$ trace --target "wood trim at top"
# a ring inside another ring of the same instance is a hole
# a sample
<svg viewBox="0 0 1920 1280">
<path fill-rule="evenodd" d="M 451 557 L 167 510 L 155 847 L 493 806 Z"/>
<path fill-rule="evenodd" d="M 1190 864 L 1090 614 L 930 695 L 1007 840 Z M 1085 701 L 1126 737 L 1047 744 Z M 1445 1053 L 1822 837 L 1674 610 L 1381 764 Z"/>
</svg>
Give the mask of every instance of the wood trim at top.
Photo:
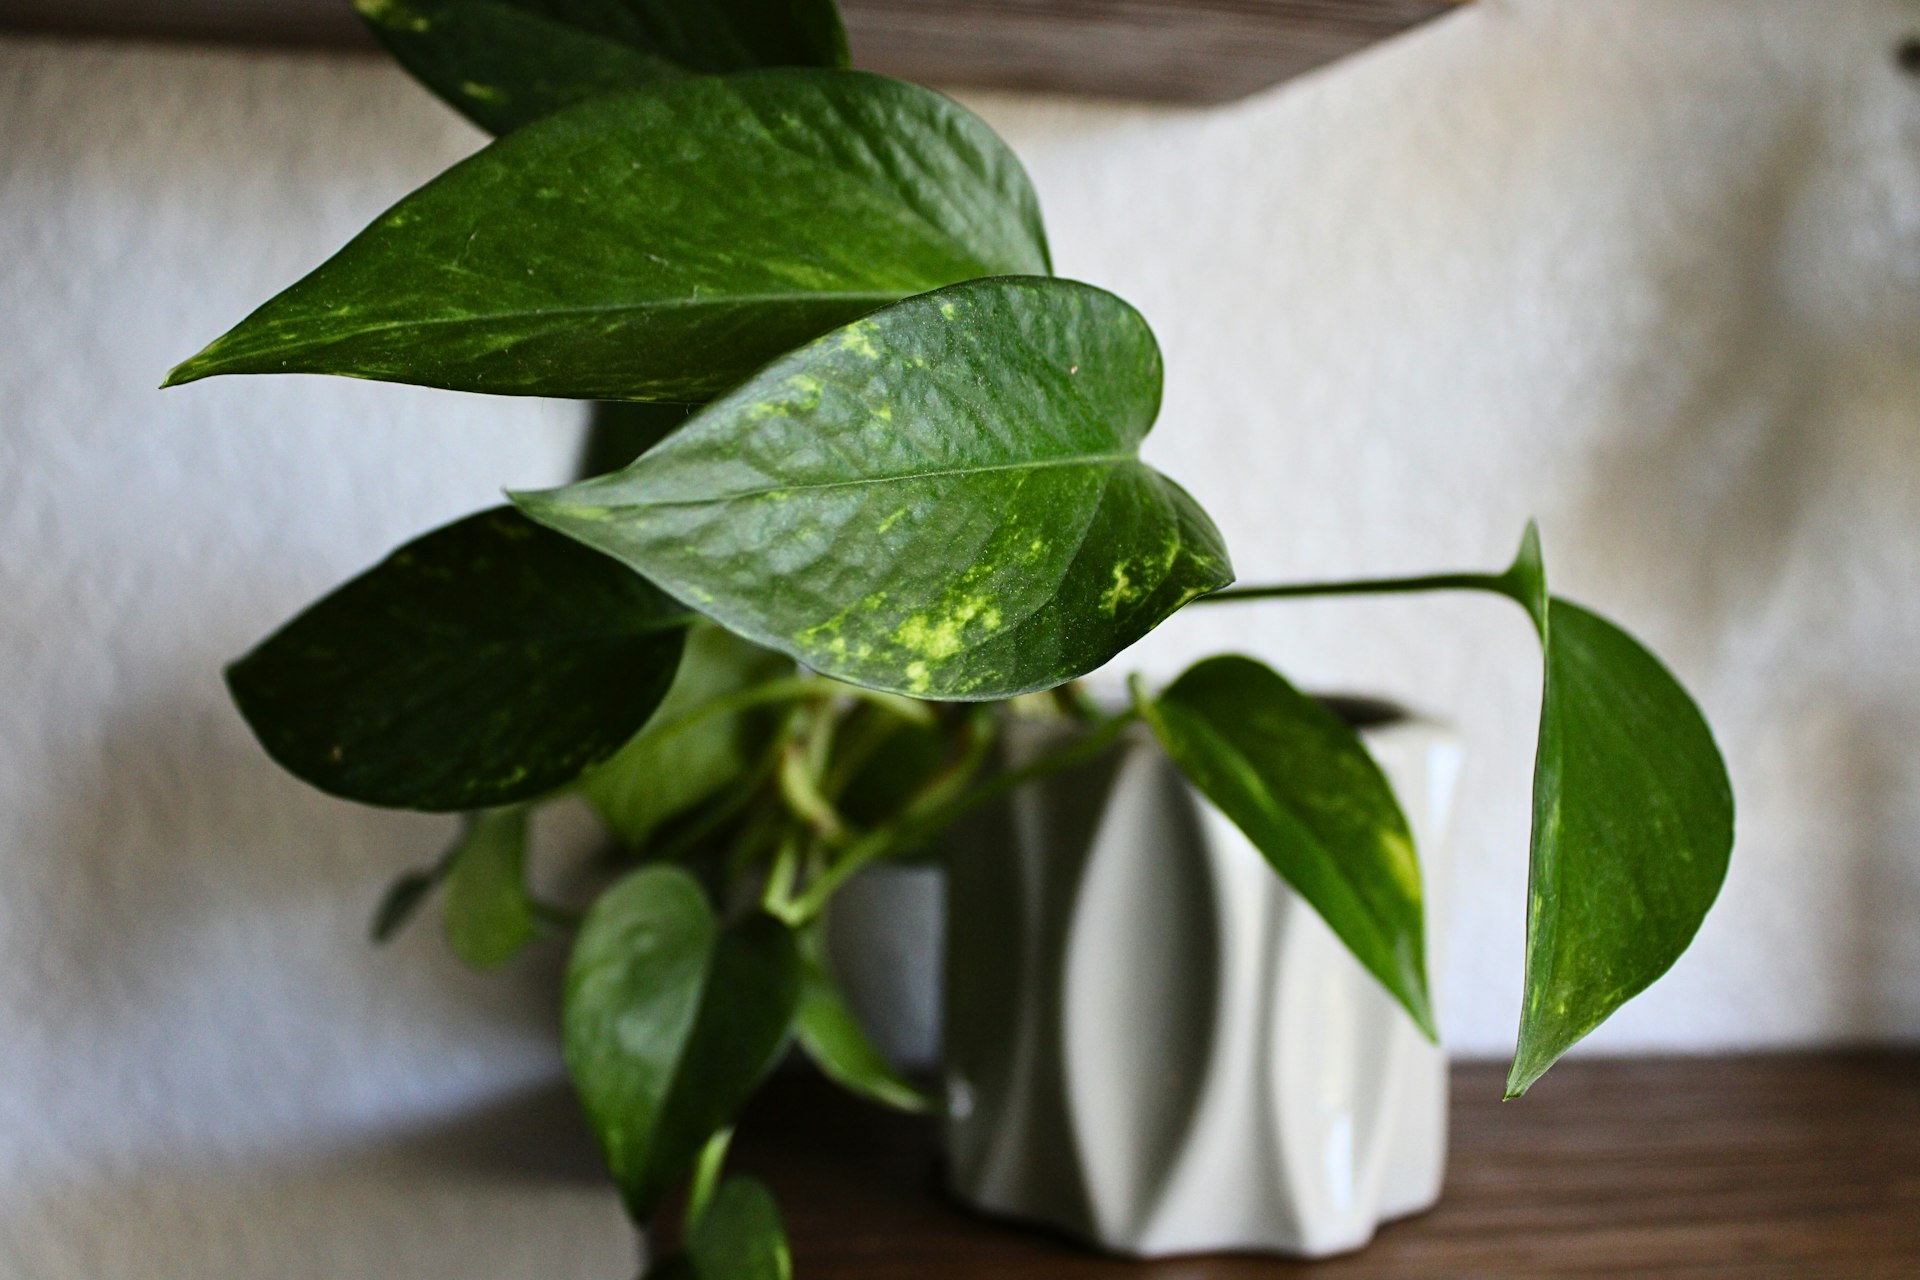
<svg viewBox="0 0 1920 1280">
<path fill-rule="evenodd" d="M 857 64 L 926 83 L 1166 101 L 1219 102 L 1239 98 L 1346 55 L 1456 7 L 1460 0 L 844 0 L 850 38 Z M 0 29 L 78 35 L 342 48 L 372 48 L 346 0 L 0 0 Z"/>
</svg>

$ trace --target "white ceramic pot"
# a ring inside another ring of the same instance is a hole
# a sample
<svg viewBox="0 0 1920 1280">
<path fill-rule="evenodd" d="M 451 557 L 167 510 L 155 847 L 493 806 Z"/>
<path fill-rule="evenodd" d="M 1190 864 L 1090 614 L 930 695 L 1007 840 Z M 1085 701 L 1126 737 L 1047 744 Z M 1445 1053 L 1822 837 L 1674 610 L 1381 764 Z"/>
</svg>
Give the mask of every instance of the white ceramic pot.
<svg viewBox="0 0 1920 1280">
<path fill-rule="evenodd" d="M 1140 1257 L 1242 1250 L 1317 1257 L 1360 1247 L 1382 1222 L 1431 1207 L 1440 1192 L 1446 1145 L 1446 1060 L 1229 822 L 1194 792 L 1144 731 L 1094 763 L 1024 789 L 961 834 L 949 864 L 944 1028 L 951 1186 L 960 1198 L 991 1214 L 1054 1226 L 1111 1251 Z M 1442 834 L 1460 755 L 1452 735 L 1418 720 L 1400 720 L 1364 734 L 1405 807 L 1423 862 L 1428 908 L 1429 972 L 1437 989 L 1446 881 Z M 1016 724 L 1006 747 L 1013 768 L 1076 730 L 1044 723 Z"/>
</svg>

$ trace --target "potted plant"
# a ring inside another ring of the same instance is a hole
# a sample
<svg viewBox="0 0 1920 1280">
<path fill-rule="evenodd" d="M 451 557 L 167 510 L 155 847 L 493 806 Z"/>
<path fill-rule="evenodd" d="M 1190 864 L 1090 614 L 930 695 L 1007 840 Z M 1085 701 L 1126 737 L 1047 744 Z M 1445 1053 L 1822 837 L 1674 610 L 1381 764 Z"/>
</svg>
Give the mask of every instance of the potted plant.
<svg viewBox="0 0 1920 1280">
<path fill-rule="evenodd" d="M 717 1278 L 786 1272 L 778 1214 L 763 1187 L 722 1171 L 734 1116 L 793 1038 L 836 1080 L 894 1106 L 926 1104 L 868 1045 L 820 961 L 821 911 L 858 870 L 919 847 L 960 817 L 1143 733 L 1231 821 L 1423 1035 L 1433 1037 L 1421 870 L 1401 807 L 1352 727 L 1252 657 L 1215 657 L 1116 711 L 1094 708 L 1072 685 L 1181 608 L 1317 594 L 1465 590 L 1505 596 L 1525 609 L 1545 650 L 1523 1016 L 1508 1092 L 1522 1093 L 1560 1054 L 1669 966 L 1692 938 L 1726 871 L 1732 797 L 1707 725 L 1673 677 L 1622 630 L 1549 592 L 1534 530 L 1506 569 L 1343 584 L 1236 587 L 1226 548 L 1204 510 L 1136 453 L 1160 407 L 1161 357 L 1145 319 L 1108 291 L 1052 276 L 1038 204 L 1019 162 L 980 120 L 935 92 L 850 69 L 832 0 L 355 0 L 367 23 L 409 71 L 498 139 L 397 203 L 330 259 L 172 372 L 168 386 L 218 374 L 310 372 L 605 402 L 596 455 L 619 469 L 485 511 L 424 535 L 308 609 L 228 670 L 232 695 L 268 753 L 311 785 L 359 802 L 468 815 L 451 851 L 394 885 L 376 923 L 387 934 L 437 889 L 453 949 L 475 965 L 499 965 L 543 932 L 571 934 L 562 1038 L 571 1079 L 636 1224 L 685 1187 L 684 1241 L 654 1271 Z M 589 902 L 544 904 L 526 890 L 528 809 L 575 791 L 589 796 L 621 846 Z M 1074 730 L 1010 768 L 991 765 L 1008 723 L 1028 711 L 1064 719 Z"/>
<path fill-rule="evenodd" d="M 1196 790 L 1146 727 L 1136 726 L 1100 758 L 1024 787 L 956 828 L 943 876 L 912 866 L 889 868 L 837 903 L 830 933 L 851 1000 L 886 1033 L 902 1000 L 875 1001 L 875 983 L 919 964 L 872 965 L 859 947 L 897 916 L 918 924 L 917 899 L 945 900 L 945 988 L 916 995 L 942 1015 L 939 1053 L 915 1045 L 918 1061 L 938 1057 L 945 1086 L 948 1187 L 967 1204 L 1000 1218 L 1042 1223 L 1112 1252 L 1144 1257 L 1223 1252 L 1322 1256 L 1362 1246 L 1381 1223 L 1431 1207 L 1440 1194 L 1447 1148 L 1447 1057 L 1238 828 Z M 1331 704 L 1399 794 L 1419 858 L 1428 981 L 1438 982 L 1450 880 L 1445 833 L 1462 751 L 1451 730 L 1384 703 L 1340 698 Z M 1007 724 L 1001 748 L 1014 762 L 1035 761 L 1086 731 L 1072 722 L 1024 719 Z M 886 941 L 896 955 L 912 944 L 899 936 Z"/>
</svg>

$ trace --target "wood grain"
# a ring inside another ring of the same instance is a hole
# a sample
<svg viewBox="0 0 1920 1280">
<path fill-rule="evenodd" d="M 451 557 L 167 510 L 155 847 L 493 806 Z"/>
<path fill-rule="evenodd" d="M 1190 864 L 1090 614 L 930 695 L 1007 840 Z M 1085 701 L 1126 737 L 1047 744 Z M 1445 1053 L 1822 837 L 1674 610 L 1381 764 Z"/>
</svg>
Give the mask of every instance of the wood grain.
<svg viewBox="0 0 1920 1280">
<path fill-rule="evenodd" d="M 1522 1102 L 1500 1103 L 1501 1068 L 1471 1064 L 1455 1069 L 1453 1143 L 1447 1191 L 1438 1209 L 1389 1227 L 1363 1253 L 1311 1265 L 1237 1256 L 1137 1264 L 1091 1255 L 1060 1239 L 971 1217 L 941 1197 L 933 1124 L 851 1103 L 812 1077 L 777 1079 L 741 1126 L 736 1166 L 768 1177 L 782 1201 L 793 1235 L 797 1280 L 1280 1280 L 1425 1280 L 1429 1278 L 1627 1276 L 1659 1280 L 1904 1280 L 1920 1276 L 1920 1055 L 1629 1060 L 1563 1063 Z"/>
<path fill-rule="evenodd" d="M 1135 98 L 1203 102 L 1235 99 L 1370 45 L 1455 7 L 1459 0 L 846 0 L 844 6 L 857 64 L 927 83 Z M 0 28 L 81 35 L 226 41 L 372 49 L 346 0 L 0 0 Z"/>
</svg>

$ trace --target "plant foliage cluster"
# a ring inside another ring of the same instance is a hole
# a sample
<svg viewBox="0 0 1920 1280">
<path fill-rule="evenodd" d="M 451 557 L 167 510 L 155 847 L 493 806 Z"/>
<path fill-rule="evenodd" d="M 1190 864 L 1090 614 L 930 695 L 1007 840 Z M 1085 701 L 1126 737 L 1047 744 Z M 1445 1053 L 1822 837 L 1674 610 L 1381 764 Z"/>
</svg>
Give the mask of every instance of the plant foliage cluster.
<svg viewBox="0 0 1920 1280">
<path fill-rule="evenodd" d="M 821 911 L 861 866 L 924 848 L 957 815 L 1035 777 L 1088 760 L 1143 722 L 1197 787 L 1240 827 L 1428 1035 L 1434 1035 L 1418 857 L 1393 793 L 1351 728 L 1254 658 L 1217 656 L 1116 714 L 1095 707 L 1072 685 L 1186 605 L 1313 594 L 1470 589 L 1510 597 L 1529 614 L 1544 649 L 1523 1014 L 1509 1090 L 1515 1094 L 1681 954 L 1718 890 L 1731 846 L 1732 796 L 1707 724 L 1659 661 L 1610 622 L 1549 592 L 1534 531 L 1503 573 L 1238 589 L 1220 533 L 1190 495 L 1138 457 L 1161 403 L 1161 356 L 1146 320 L 1113 293 L 1053 276 L 1038 202 L 1020 163 L 986 124 L 936 92 L 851 69 L 833 0 L 355 0 L 400 64 L 497 139 L 399 202 L 326 262 L 171 373 L 169 386 L 217 374 L 309 372 L 599 402 L 585 479 L 430 531 L 310 608 L 229 669 L 232 694 L 268 753 L 315 787 L 365 803 L 467 815 L 447 855 L 395 883 L 375 921 L 384 938 L 437 891 L 450 946 L 471 965 L 498 966 L 547 933 L 570 934 L 563 1042 L 576 1089 L 636 1222 L 686 1187 L 685 1240 L 654 1272 L 716 1280 L 786 1276 L 790 1268 L 776 1210 L 762 1186 L 721 1172 L 734 1117 L 792 1040 L 842 1084 L 893 1107 L 932 1106 L 869 1045 L 822 963 Z M 528 891 L 529 808 L 574 793 L 589 799 L 618 843 L 589 901 L 557 906 Z M 1076 744 L 1013 774 L 993 767 L 998 728 L 1011 713 L 1084 720 Z"/>
</svg>

